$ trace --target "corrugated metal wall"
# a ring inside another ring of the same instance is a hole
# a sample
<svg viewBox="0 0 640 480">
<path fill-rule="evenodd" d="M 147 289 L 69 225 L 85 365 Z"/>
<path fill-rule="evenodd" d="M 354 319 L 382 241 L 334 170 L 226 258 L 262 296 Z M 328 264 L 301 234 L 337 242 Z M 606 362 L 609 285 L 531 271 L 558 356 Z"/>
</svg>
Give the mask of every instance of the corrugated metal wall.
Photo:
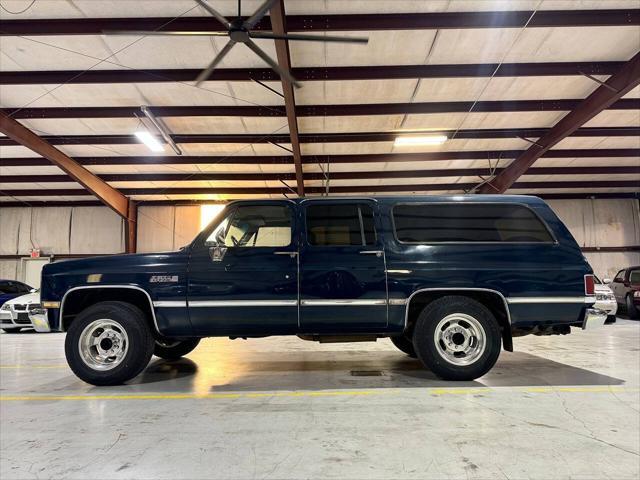
<svg viewBox="0 0 640 480">
<path fill-rule="evenodd" d="M 40 248 L 43 255 L 82 254 L 105 254 L 124 252 L 124 226 L 122 220 L 112 211 L 105 207 L 48 207 L 38 208 L 18 207 L 14 208 L 0 208 L 0 255 L 29 255 L 30 248 Z M 635 200 L 557 200 L 548 203 L 565 223 L 582 247 L 619 247 L 640 245 L 640 217 L 639 202 Z M 175 250 L 189 243 L 200 230 L 200 206 L 141 206 L 139 210 L 138 227 L 138 252 L 146 252 Z M 620 268 L 640 264 L 640 252 L 587 252 L 586 255 L 597 274 L 602 277 L 612 277 Z M 0 278 L 19 278 L 19 260 L 0 260 Z"/>
</svg>

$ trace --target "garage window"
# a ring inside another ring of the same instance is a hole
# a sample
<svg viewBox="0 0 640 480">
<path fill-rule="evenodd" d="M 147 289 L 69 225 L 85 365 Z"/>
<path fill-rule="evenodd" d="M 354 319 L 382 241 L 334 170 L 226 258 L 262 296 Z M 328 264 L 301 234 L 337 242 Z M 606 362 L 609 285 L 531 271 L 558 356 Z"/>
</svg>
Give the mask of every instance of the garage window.
<svg viewBox="0 0 640 480">
<path fill-rule="evenodd" d="M 205 245 L 223 245 L 227 247 L 284 247 L 291 244 L 291 211 L 289 207 L 280 205 L 247 205 L 238 207 L 229 213 L 218 225 L 209 236 L 206 241 Z"/>
<path fill-rule="evenodd" d="M 505 204 L 415 204 L 397 204 L 393 209 L 393 218 L 396 236 L 400 242 L 411 243 L 466 242 L 470 243 L 485 242 L 501 242 L 530 243 L 553 242 L 553 238 L 544 224 L 532 210 L 524 206 Z"/>
<path fill-rule="evenodd" d="M 306 208 L 306 222 L 307 240 L 310 245 L 317 246 L 363 246 L 375 244 L 376 238 L 374 223 L 373 210 L 368 204 L 341 204 L 311 205 Z"/>
</svg>

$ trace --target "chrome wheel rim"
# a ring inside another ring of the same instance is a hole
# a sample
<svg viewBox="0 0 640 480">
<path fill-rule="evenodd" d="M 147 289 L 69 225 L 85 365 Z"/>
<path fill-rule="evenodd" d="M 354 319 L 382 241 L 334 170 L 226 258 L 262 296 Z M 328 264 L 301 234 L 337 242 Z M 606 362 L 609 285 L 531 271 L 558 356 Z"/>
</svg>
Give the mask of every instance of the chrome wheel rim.
<svg viewBox="0 0 640 480">
<path fill-rule="evenodd" d="M 453 313 L 442 318 L 437 325 L 434 334 L 434 340 L 438 354 L 448 362 L 455 365 L 464 366 L 474 363 L 484 352 L 486 348 L 486 335 L 484 329 L 478 320 L 469 315 L 461 313 Z"/>
<path fill-rule="evenodd" d="M 128 352 L 129 344 L 127 333 L 120 323 L 111 319 L 100 319 L 92 322 L 84 328 L 80 336 L 78 344 L 80 356 L 86 365 L 95 370 L 103 371 L 110 370 L 120 365 Z"/>
</svg>

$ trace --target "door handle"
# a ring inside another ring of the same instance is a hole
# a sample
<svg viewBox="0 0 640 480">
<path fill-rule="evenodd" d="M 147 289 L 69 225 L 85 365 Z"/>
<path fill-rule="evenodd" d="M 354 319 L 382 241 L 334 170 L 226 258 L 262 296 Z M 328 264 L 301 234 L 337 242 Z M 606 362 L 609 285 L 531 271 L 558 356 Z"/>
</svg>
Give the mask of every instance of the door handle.
<svg viewBox="0 0 640 480">
<path fill-rule="evenodd" d="M 361 251 L 358 253 L 365 255 L 377 255 L 375 256 L 380 257 L 383 255 L 383 251 L 379 250 L 363 250 L 365 251 Z"/>
<path fill-rule="evenodd" d="M 298 252 L 296 251 L 277 251 L 273 253 L 276 255 L 287 255 L 291 257 L 292 258 L 296 257 L 298 254 Z"/>
</svg>

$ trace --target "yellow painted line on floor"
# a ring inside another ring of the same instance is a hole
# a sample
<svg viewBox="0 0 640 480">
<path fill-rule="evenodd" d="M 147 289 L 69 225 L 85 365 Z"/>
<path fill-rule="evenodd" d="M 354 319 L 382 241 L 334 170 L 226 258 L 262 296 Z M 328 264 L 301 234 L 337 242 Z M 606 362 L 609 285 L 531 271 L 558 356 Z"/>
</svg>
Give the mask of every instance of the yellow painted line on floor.
<svg viewBox="0 0 640 480">
<path fill-rule="evenodd" d="M 65 364 L 58 365 L 0 365 L 0 369 L 57 369 L 70 368 Z"/>
<path fill-rule="evenodd" d="M 200 394 L 196 393 L 174 394 L 125 394 L 103 395 L 13 395 L 0 396 L 0 402 L 25 401 L 81 401 L 104 400 L 192 400 L 283 397 L 317 397 L 362 396 L 396 395 L 419 390 L 410 388 L 401 390 L 393 389 L 367 390 L 333 391 L 305 391 L 271 392 L 231 393 L 220 393 Z M 579 386 L 575 387 L 530 387 L 464 388 L 424 388 L 424 393 L 435 396 L 456 395 L 470 395 L 482 393 L 550 393 L 560 392 L 575 393 L 631 393 L 640 392 L 640 388 L 631 388 L 619 386 Z"/>
</svg>

